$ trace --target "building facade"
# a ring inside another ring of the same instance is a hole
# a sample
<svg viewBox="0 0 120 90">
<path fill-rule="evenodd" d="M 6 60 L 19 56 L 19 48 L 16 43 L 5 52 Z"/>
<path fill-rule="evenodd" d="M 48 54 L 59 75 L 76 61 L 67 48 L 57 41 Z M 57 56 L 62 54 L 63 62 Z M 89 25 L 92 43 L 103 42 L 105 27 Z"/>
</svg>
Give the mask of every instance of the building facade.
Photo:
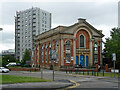
<svg viewBox="0 0 120 90">
<path fill-rule="evenodd" d="M 105 35 L 103 35 L 101 30 L 97 30 L 84 19 L 81 18 L 77 20 L 79 21 L 73 25 L 69 26 L 59 26 L 45 33 L 41 34 L 37 36 L 36 35 L 35 42 L 35 49 L 33 61 L 34 66 L 38 67 L 39 66 L 49 68 L 52 64 L 52 58 L 51 50 L 57 51 L 53 54 L 56 55 L 55 62 L 55 67 L 58 68 L 66 66 L 69 66 L 80 65 L 81 63 L 82 67 L 96 66 L 94 65 L 99 64 L 103 65 L 102 64 L 102 37 Z"/>
<path fill-rule="evenodd" d="M 14 49 L 11 49 L 7 50 L 2 50 L 2 56 L 10 55 L 14 57 L 15 55 L 15 50 Z"/>
<path fill-rule="evenodd" d="M 25 50 L 28 49 L 31 51 L 32 49 L 33 51 L 35 46 L 34 41 L 35 36 L 45 32 L 49 30 L 50 30 L 51 26 L 51 13 L 48 12 L 40 9 L 40 8 L 35 7 L 34 9 L 32 6 L 32 8 L 22 11 L 16 12 L 15 21 L 15 50 L 16 58 L 20 60 L 21 61 Z"/>
</svg>

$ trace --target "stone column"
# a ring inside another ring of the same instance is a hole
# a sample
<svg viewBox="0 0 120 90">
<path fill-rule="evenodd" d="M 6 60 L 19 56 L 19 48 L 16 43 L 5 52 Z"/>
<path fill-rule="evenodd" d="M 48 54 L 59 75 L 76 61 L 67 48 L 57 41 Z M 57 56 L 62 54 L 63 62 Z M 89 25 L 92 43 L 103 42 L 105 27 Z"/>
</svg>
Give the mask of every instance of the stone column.
<svg viewBox="0 0 120 90">
<path fill-rule="evenodd" d="M 61 66 L 64 66 L 64 46 L 63 39 L 61 39 L 61 51 L 60 49 L 61 57 Z"/>
<path fill-rule="evenodd" d="M 73 55 L 74 61 L 73 63 L 75 66 L 76 62 L 76 39 L 73 39 Z"/>
<path fill-rule="evenodd" d="M 89 65 L 92 66 L 93 62 L 93 49 L 92 44 L 92 40 L 90 40 L 90 52 L 89 57 L 90 61 L 89 59 Z"/>
</svg>

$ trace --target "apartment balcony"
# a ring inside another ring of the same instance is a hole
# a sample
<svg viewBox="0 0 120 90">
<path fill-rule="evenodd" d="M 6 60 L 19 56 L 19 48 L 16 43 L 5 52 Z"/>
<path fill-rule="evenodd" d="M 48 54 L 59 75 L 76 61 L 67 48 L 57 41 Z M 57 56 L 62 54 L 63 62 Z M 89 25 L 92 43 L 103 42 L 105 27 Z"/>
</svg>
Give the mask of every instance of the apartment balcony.
<svg viewBox="0 0 120 90">
<path fill-rule="evenodd" d="M 18 21 L 18 26 L 20 26 L 20 23 Z"/>
<path fill-rule="evenodd" d="M 36 19 L 33 19 L 33 23 L 36 23 Z"/>
<path fill-rule="evenodd" d="M 20 25 L 16 28 L 19 29 L 20 29 Z"/>
<path fill-rule="evenodd" d="M 17 14 L 17 17 L 20 17 L 20 14 Z"/>
<path fill-rule="evenodd" d="M 33 23 L 33 27 L 36 26 L 36 23 Z"/>
<path fill-rule="evenodd" d="M 34 35 L 37 33 L 34 31 L 33 34 Z"/>
<path fill-rule="evenodd" d="M 36 15 L 33 15 L 33 19 L 36 19 Z"/>
</svg>

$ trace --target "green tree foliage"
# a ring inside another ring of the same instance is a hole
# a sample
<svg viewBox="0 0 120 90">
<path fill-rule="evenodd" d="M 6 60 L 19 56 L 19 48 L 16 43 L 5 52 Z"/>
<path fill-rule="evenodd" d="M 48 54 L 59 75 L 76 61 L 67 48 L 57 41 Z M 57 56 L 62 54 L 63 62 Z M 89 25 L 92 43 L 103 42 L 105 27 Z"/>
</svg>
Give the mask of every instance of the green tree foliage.
<svg viewBox="0 0 120 90">
<path fill-rule="evenodd" d="M 3 56 L 2 59 L 2 66 L 6 67 L 5 66 L 9 63 L 12 62 L 16 62 L 16 58 L 10 55 L 5 55 L 7 56 Z"/>
<path fill-rule="evenodd" d="M 30 61 L 31 60 L 30 51 L 26 49 L 23 56 L 22 64 L 26 64 L 26 61 Z"/>
<path fill-rule="evenodd" d="M 106 38 L 105 47 L 104 52 L 106 53 L 106 57 L 109 58 L 113 59 L 112 58 L 112 53 L 116 53 L 116 68 L 119 68 L 120 70 L 120 29 L 116 28 L 113 28 L 111 32 L 110 30 L 110 35 L 111 37 L 110 38 Z"/>
</svg>

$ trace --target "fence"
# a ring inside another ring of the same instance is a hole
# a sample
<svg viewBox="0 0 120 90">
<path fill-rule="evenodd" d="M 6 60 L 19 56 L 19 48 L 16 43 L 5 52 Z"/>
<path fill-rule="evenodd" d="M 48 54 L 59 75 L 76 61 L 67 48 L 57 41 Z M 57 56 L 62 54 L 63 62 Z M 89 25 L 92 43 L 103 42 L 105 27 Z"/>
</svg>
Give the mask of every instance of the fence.
<svg viewBox="0 0 120 90">
<path fill-rule="evenodd" d="M 65 70 L 67 75 L 68 72 L 70 74 L 75 73 L 73 74 L 85 75 L 98 76 L 102 76 L 105 77 L 103 76 L 108 77 L 114 77 L 114 73 L 110 72 L 105 72 L 104 70 L 100 71 L 92 70 Z M 117 78 L 120 74 L 120 73 L 116 73 L 115 75 Z"/>
</svg>

